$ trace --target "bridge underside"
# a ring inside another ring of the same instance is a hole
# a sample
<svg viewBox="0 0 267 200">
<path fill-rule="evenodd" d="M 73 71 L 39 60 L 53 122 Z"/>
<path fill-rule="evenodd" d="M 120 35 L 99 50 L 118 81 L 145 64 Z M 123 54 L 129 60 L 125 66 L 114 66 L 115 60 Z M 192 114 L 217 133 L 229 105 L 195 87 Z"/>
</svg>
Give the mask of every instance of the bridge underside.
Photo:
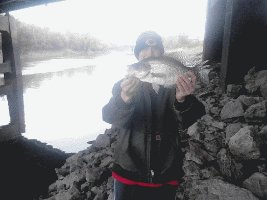
<svg viewBox="0 0 267 200">
<path fill-rule="evenodd" d="M 39 5 L 46 4 L 54 2 L 62 1 L 64 0 L 1 0 L 0 5 L 0 13 L 5 13 L 11 11 L 25 8 Z"/>
<path fill-rule="evenodd" d="M 224 87 L 228 84 L 233 83 L 238 84 L 244 82 L 243 78 L 250 68 L 254 67 L 258 70 L 267 69 L 267 61 L 266 57 L 267 47 L 267 0 L 209 0 L 208 5 L 206 21 L 206 27 L 204 43 L 203 59 L 222 63 L 222 87 Z"/>
</svg>

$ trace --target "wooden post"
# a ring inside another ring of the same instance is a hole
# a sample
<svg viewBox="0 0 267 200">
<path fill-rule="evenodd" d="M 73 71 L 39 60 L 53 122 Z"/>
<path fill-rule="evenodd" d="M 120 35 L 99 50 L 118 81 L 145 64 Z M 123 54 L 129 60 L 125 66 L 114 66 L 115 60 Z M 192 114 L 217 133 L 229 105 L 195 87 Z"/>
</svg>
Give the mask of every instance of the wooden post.
<svg viewBox="0 0 267 200">
<path fill-rule="evenodd" d="M 267 69 L 267 62 L 266 58 L 267 46 L 267 0 L 208 0 L 208 7 L 206 25 L 206 29 L 203 52 L 203 59 L 222 63 L 221 76 L 221 86 L 224 91 L 227 84 L 244 84 L 244 77 L 250 68 L 255 67 L 257 71 L 260 70 Z M 224 3 L 226 7 L 222 7 Z M 223 19 L 225 23 L 221 23 Z M 218 19 L 220 15 L 221 20 Z M 223 36 L 221 40 L 221 35 Z"/>
<path fill-rule="evenodd" d="M 223 39 L 224 30 L 225 18 L 225 14 L 226 4 L 227 0 L 208 0 L 206 18 L 205 32 L 203 48 L 203 60 L 208 60 L 216 62 L 221 62 L 222 51 Z"/>
<path fill-rule="evenodd" d="M 6 23 L 7 21 L 8 26 L 1 27 L 2 42 L 3 62 L 0 66 L 1 68 L 0 72 L 4 74 L 4 78 L 5 84 L 0 87 L 0 94 L 7 95 L 9 110 L 10 118 L 10 122 L 8 125 L 0 127 L 0 141 L 11 139 L 18 136 L 22 133 L 25 132 L 25 128 L 23 98 L 22 75 L 21 70 L 19 53 L 18 49 L 16 29 L 14 21 L 8 14 L 5 16 L 1 16 L 0 20 L 2 20 Z"/>
<path fill-rule="evenodd" d="M 228 69 L 229 61 L 230 48 L 231 40 L 232 27 L 233 11 L 233 6 L 234 0 L 227 0 L 225 17 L 225 21 L 223 35 L 223 36 L 222 57 L 221 62 L 222 63 L 220 85 L 223 91 L 225 91 L 226 87 L 226 78 Z"/>
</svg>

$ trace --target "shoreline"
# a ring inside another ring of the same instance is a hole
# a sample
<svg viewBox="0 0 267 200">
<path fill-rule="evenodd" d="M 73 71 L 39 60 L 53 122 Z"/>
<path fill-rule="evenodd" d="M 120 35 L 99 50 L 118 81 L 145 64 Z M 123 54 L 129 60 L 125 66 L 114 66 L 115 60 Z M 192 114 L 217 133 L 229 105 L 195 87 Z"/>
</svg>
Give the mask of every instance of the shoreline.
<svg viewBox="0 0 267 200">
<path fill-rule="evenodd" d="M 76 52 L 68 49 L 66 50 L 45 51 L 33 51 L 25 53 L 26 54 L 21 53 L 20 57 L 21 63 L 24 63 L 36 61 L 42 61 L 50 59 L 69 58 L 76 58 L 91 59 L 101 55 L 105 55 L 105 54 L 109 53 L 109 50 L 104 51 L 86 52 Z"/>
</svg>

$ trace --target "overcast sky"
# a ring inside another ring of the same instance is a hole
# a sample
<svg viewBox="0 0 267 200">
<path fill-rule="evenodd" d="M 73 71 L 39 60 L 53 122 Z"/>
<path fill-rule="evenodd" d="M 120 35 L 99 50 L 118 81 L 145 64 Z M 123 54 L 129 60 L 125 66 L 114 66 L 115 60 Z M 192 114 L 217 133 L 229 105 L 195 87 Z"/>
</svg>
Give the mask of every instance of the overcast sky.
<svg viewBox="0 0 267 200">
<path fill-rule="evenodd" d="M 108 43 L 123 44 L 133 44 L 140 33 L 147 30 L 153 30 L 165 37 L 173 35 L 178 35 L 182 33 L 186 34 L 193 38 L 203 39 L 204 35 L 207 0 L 163 0 L 159 1 L 151 0 L 66 0 L 66 1 L 39 6 L 11 12 L 11 14 L 21 21 L 27 23 L 43 27 L 47 27 L 53 31 L 62 32 L 71 32 L 88 33 Z"/>
</svg>

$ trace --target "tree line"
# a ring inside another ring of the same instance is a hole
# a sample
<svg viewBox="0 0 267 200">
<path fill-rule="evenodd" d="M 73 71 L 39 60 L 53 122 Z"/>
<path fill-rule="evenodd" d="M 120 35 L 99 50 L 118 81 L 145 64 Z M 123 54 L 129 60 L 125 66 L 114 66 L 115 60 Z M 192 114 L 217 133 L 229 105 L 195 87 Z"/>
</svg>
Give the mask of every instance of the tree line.
<svg viewBox="0 0 267 200">
<path fill-rule="evenodd" d="M 163 37 L 163 42 L 166 49 L 186 48 L 192 48 L 196 47 L 201 46 L 203 45 L 203 41 L 202 41 L 198 39 L 191 39 L 188 35 L 182 34 L 181 34 L 177 36 L 171 36 L 164 38 Z"/>
<path fill-rule="evenodd" d="M 98 39 L 93 37 L 88 34 L 70 33 L 60 33 L 51 31 L 47 28 L 43 28 L 32 25 L 26 24 L 14 18 L 15 22 L 17 31 L 17 37 L 18 43 L 23 54 L 28 52 L 37 51 L 47 51 L 64 50 L 68 49 L 76 52 L 85 53 L 100 51 L 104 51 L 107 47 L 107 45 L 103 43 Z"/>
</svg>

